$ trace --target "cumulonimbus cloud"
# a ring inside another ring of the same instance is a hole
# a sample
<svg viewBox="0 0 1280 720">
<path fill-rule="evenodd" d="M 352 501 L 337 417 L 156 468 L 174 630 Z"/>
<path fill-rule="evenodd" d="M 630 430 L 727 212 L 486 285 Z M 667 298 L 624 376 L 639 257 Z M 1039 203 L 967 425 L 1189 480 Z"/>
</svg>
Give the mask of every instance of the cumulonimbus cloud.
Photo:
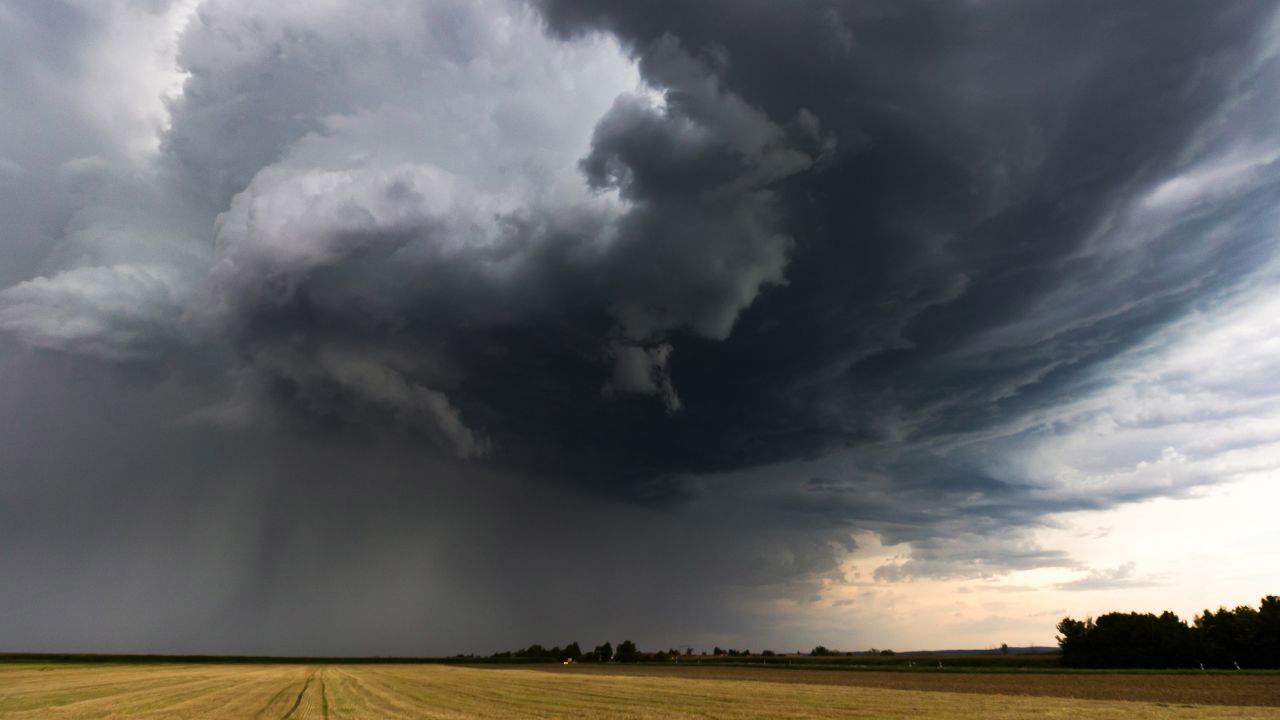
<svg viewBox="0 0 1280 720">
<path fill-rule="evenodd" d="M 1260 311 L 1275 284 L 1277 64 L 1271 10 L 1203 6 L 1158 12 L 1045 5 L 682 3 L 679 7 L 573 0 L 319 4 L 239 0 L 137 4 L 123 1 L 91 11 L 7 3 L 3 47 L 17 77 L 62 83 L 33 103 L 3 84 L 0 214 L 18 230 L 3 237 L 17 261 L 0 293 L 0 330 L 33 349 L 166 375 L 181 418 L 289 418 L 308 432 L 420 441 L 431 453 L 598 502 L 622 497 L 636 516 L 661 525 L 654 507 L 733 517 L 732 530 L 759 529 L 760 542 L 708 539 L 745 583 L 767 595 L 767 576 L 811 591 L 815 576 L 833 573 L 857 529 L 912 549 L 881 569 L 880 582 L 984 576 L 1037 567 L 1077 567 L 1060 549 L 1039 547 L 1028 533 L 1048 515 L 1176 495 L 1266 466 L 1276 394 Z M 136 41 L 130 22 L 147 27 L 168 63 L 138 80 L 94 85 L 90 62 Z M 1211 358 L 1187 349 L 1191 336 L 1223 349 Z M 133 107 L 140 87 L 161 99 Z"/>
</svg>

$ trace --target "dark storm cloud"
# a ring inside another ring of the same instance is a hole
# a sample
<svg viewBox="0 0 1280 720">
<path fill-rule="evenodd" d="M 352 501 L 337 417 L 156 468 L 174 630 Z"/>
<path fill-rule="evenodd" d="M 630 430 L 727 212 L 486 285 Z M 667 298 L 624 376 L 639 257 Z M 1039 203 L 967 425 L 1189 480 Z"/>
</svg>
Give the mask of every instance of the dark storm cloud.
<svg viewBox="0 0 1280 720">
<path fill-rule="evenodd" d="M 1273 284 L 1277 138 L 1273 7 L 1259 4 L 681 2 L 397 2 L 359 9 L 216 0 L 200 3 L 172 53 L 185 74 L 153 153 L 113 151 L 156 135 L 150 114 L 113 124 L 101 108 L 135 107 L 130 92 L 88 91 L 94 76 L 68 55 L 120 56 L 98 28 L 165 22 L 178 5 L 117 3 L 97 17 L 77 6 L 0 3 L 30 33 L 14 49 L 27 82 L 0 86 L 7 100 L 51 72 L 80 94 L 34 88 L 40 104 L 7 103 L 0 157 L 0 211 L 21 230 L 3 240 L 22 265 L 0 296 L 10 466 L 23 468 L 6 487 L 7 531 L 29 550 L 7 558 L 9 573 L 67 596 L 102 579 L 74 559 L 86 544 L 102 548 L 101 567 L 131 567 L 140 589 L 184 577 L 161 602 L 112 595 L 120 623 L 141 633 L 151 611 L 220 618 L 226 629 L 255 625 L 261 648 L 305 652 L 454 650 L 531 631 L 639 632 L 660 643 L 765 633 L 759 602 L 805 597 L 838 572 L 858 530 L 910 546 L 912 556 L 883 564 L 874 581 L 990 576 L 1035 567 L 1079 568 L 1065 551 L 1038 547 L 1029 531 L 1049 514 L 1183 494 L 1218 478 L 1198 464 L 1250 440 L 1233 437 L 1174 449 L 1144 436 L 1071 466 L 1041 448 L 1108 421 L 1134 434 L 1174 422 L 1158 413 L 1115 419 L 1115 387 L 1206 389 L 1146 344 L 1195 330 L 1194 317 Z M 59 635 L 12 585 L 30 643 L 88 637 L 92 621 Z M 1241 361 L 1213 393 L 1250 381 L 1254 397 L 1280 395 L 1271 376 Z M 379 612 L 444 633 L 422 642 L 372 628 Z M 119 525 L 97 519 L 65 537 L 53 529 L 105 502 Z M 64 376 L 106 385 L 92 402 L 59 388 Z M 39 405 L 29 388 L 62 394 L 38 424 L 21 421 Z M 308 643 L 354 603 L 370 614 L 341 618 L 330 645 Z M 217 623 L 188 640 L 213 651 L 247 646 L 219 644 Z M 103 438 L 91 435 L 109 405 L 125 420 Z M 637 88 L 611 37 L 633 58 L 645 86 Z M 300 587 L 316 600 L 305 610 L 287 599 Z M 32 212 L 21 198 L 45 195 L 50 207 Z M 159 552 L 157 537 L 184 538 Z"/>
<path fill-rule="evenodd" d="M 753 637 L 771 621 L 744 605 L 747 599 L 786 595 L 836 566 L 841 548 L 829 545 L 829 528 L 748 498 L 707 497 L 678 510 L 589 498 L 565 488 L 496 475 L 471 462 L 444 462 L 411 437 L 354 438 L 172 421 L 202 404 L 202 398 L 181 383 L 138 377 L 56 356 L 10 359 L 0 371 L 25 383 L 5 383 L 0 394 L 0 453 L 15 475 L 7 479 L 0 521 L 7 551 L 0 559 L 6 649 L 15 650 L 412 654 L 499 650 L 520 643 L 600 642 L 628 635 L 656 644 L 713 643 L 724 637 Z"/>
<path fill-rule="evenodd" d="M 917 443 L 1000 424 L 1086 390 L 1093 369 L 1196 306 L 1250 284 L 1249 273 L 1270 256 L 1274 159 L 1265 160 L 1252 188 L 1169 216 L 1148 208 L 1152 189 L 1239 141 L 1245 154 L 1276 130 L 1265 114 L 1276 98 L 1264 79 L 1276 71 L 1265 31 L 1271 10 L 1265 5 L 1237 3 L 1170 13 L 1160 6 L 1105 7 L 1085 4 L 755 4 L 683 3 L 657 10 L 628 3 L 544 3 L 551 28 L 567 35 L 602 27 L 627 40 L 647 77 L 661 83 L 662 52 L 674 39 L 713 68 L 724 87 L 776 119 L 812 113 L 838 149 L 818 170 L 789 177 L 777 184 L 782 229 L 797 240 L 786 270 L 788 285 L 768 290 L 741 317 L 733 335 L 719 345 L 677 342 L 671 377 L 684 402 L 684 418 L 695 430 L 670 429 L 673 463 L 706 468 L 810 456 L 833 448 L 902 439 Z M 895 483 L 924 483 L 944 494 L 978 480 L 962 463 L 935 455 L 939 462 L 897 469 Z M 973 490 L 991 497 L 990 514 L 1020 523 L 1061 507 L 1001 485 Z M 1134 498 L 1100 497 L 1076 502 L 1106 504 Z M 1223 135 L 1228 124 L 1238 125 L 1242 136 Z"/>
<path fill-rule="evenodd" d="M 734 337 L 700 357 L 681 356 L 672 373 L 676 384 L 699 388 L 707 402 L 688 391 L 687 413 L 730 411 L 705 425 L 731 437 L 777 430 L 758 452 L 780 458 L 882 434 L 881 419 L 890 411 L 925 415 L 915 419 L 926 434 L 973 428 L 1055 397 L 1064 384 L 1199 301 L 1240 281 L 1267 247 L 1266 238 L 1248 230 L 1216 247 L 1202 241 L 1207 225 L 1270 214 L 1264 203 L 1273 181 L 1219 208 L 1185 219 L 1147 244 L 1112 257 L 1089 244 L 1126 241 L 1107 232 L 1120 208 L 1188 163 L 1187 147 L 1227 141 L 1212 126 L 1245 86 L 1273 95 L 1255 84 L 1271 67 L 1244 73 L 1263 43 L 1268 7 L 1239 3 L 1168 14 L 1158 6 L 1103 9 L 1085 4 L 756 4 L 750 10 L 713 3 L 681 3 L 664 12 L 632 4 L 549 2 L 544 5 L 552 27 L 566 34 L 601 26 L 628 40 L 650 77 L 671 37 L 719 62 L 718 76 L 728 89 L 777 118 L 811 111 L 841 148 L 823 169 L 786 180 L 783 227 L 797 240 L 785 287 L 768 291 L 744 316 Z M 720 444 L 701 437 L 696 452 L 715 462 Z M 1005 346 L 989 346 L 983 336 L 1008 328 Z M 733 420 L 767 418 L 753 433 Z M 750 375 L 762 382 L 730 384 L 724 380 Z M 1048 313 L 1042 327 L 1018 325 Z M 730 445 L 723 462 L 742 455 Z"/>
<path fill-rule="evenodd" d="M 286 146 L 286 157 L 258 172 L 217 221 L 213 270 L 200 284 L 194 316 L 203 316 L 210 334 L 229 341 L 273 394 L 317 417 L 424 417 L 423 427 L 459 456 L 492 455 L 496 463 L 525 467 L 530 457 L 547 472 L 576 475 L 591 484 L 642 457 L 652 458 L 626 474 L 640 483 L 689 464 L 647 447 L 670 441 L 670 414 L 682 409 L 679 387 L 670 382 L 669 359 L 682 350 L 665 341 L 670 333 L 719 342 L 730 335 L 738 315 L 767 287 L 781 283 L 794 240 L 777 229 L 781 220 L 772 184 L 819 164 L 832 145 L 813 115 L 800 111 L 778 124 L 720 87 L 711 69 L 670 39 L 654 54 L 665 101 L 638 93 L 622 93 L 596 124 L 590 149 L 579 165 L 592 192 L 577 199 L 532 194 L 513 207 L 509 177 L 478 187 L 457 172 L 457 164 L 425 165 L 461 151 L 434 146 L 415 134 L 388 148 L 377 124 L 404 122 L 383 107 L 296 140 L 305 126 L 275 128 L 272 112 L 254 141 L 217 149 L 213 159 L 256 167 Z M 291 62 L 279 66 L 272 51 L 239 52 L 237 64 L 196 64 L 165 144 L 171 167 L 200 183 L 229 173 L 231 187 L 244 184 L 245 171 L 204 168 L 207 152 L 184 138 L 218 136 L 205 126 L 228 122 L 218 88 L 262 81 L 269 62 L 274 83 L 308 93 L 304 100 L 277 92 L 263 102 L 301 105 L 304 117 L 358 101 L 369 83 L 397 86 L 414 66 L 452 60 L 460 46 L 480 55 L 493 40 L 471 20 L 444 47 L 428 42 L 362 60 L 351 92 L 339 93 L 313 75 L 348 59 L 350 37 L 290 49 Z M 197 31 L 187 34 L 183 58 L 220 58 L 221 21 L 211 9 Z M 522 124 L 475 140 L 517 147 L 537 122 L 501 119 Z M 443 121 L 413 103 L 430 101 L 430 87 L 397 98 L 415 122 Z M 342 156 L 353 145 L 374 156 L 358 167 Z M 320 37 L 331 31 L 324 20 L 309 19 Z M 426 23 L 449 7 L 428 10 Z"/>
</svg>

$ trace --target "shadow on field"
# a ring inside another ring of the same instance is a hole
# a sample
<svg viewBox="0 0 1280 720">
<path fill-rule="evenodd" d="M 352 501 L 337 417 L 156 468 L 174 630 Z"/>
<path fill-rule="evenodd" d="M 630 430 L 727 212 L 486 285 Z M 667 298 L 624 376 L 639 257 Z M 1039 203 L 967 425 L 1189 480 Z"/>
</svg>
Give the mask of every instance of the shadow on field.
<svg viewBox="0 0 1280 720">
<path fill-rule="evenodd" d="M 717 666 L 710 665 L 584 664 L 569 666 L 540 664 L 522 667 L 543 672 L 565 674 L 589 674 L 767 682 L 867 687 L 904 690 L 1035 696 L 1100 700 L 1122 700 L 1164 703 L 1280 707 L 1280 674 L 1208 674 L 1002 673 L 845 671 Z M 488 665 L 473 666 L 501 673 L 504 668 Z"/>
</svg>

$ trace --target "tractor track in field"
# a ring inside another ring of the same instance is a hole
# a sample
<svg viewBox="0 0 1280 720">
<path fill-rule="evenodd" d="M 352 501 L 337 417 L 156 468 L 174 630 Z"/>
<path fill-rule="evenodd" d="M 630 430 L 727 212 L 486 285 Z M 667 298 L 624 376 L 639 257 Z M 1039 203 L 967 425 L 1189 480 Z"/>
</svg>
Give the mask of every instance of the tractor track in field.
<svg viewBox="0 0 1280 720">
<path fill-rule="evenodd" d="M 318 670 L 311 672 L 303 686 L 297 695 L 291 707 L 281 718 L 281 720 L 287 720 L 294 715 L 300 705 L 303 698 L 313 679 L 317 676 Z"/>
<path fill-rule="evenodd" d="M 288 691 L 288 686 L 285 686 L 275 693 L 259 711 L 254 716 L 255 720 L 260 720 L 275 702 Z"/>
<path fill-rule="evenodd" d="M 433 664 L 349 665 L 316 662 L 286 666 L 120 667 L 115 665 L 67 668 L 67 677 L 41 677 L 36 668 L 5 673 L 0 667 L 0 695 L 12 698 L 0 708 L 0 720 L 56 717 L 79 720 L 109 717 L 167 720 L 177 717 L 272 720 L 316 720 L 345 717 L 367 720 L 407 720 L 426 717 L 481 718 L 606 716 L 663 720 L 672 716 L 754 718 L 924 717 L 965 719 L 1042 720 L 1051 717 L 1078 720 L 1280 720 L 1280 675 L 1173 675 L 918 673 L 822 672 L 676 666 L 635 666 L 563 667 L 527 666 L 445 667 Z M 334 697 L 329 697 L 329 679 L 334 679 Z"/>
</svg>

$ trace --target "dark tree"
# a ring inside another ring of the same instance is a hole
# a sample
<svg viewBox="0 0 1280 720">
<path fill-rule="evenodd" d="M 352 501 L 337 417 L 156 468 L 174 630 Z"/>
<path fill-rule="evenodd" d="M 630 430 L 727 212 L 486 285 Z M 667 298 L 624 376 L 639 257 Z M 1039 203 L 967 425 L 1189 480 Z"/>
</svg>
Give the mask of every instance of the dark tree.
<svg viewBox="0 0 1280 720">
<path fill-rule="evenodd" d="M 1260 666 L 1274 668 L 1280 668 L 1280 597 L 1274 596 L 1267 596 L 1262 599 L 1258 615 L 1261 657 L 1263 661 Z"/>
<path fill-rule="evenodd" d="M 561 653 L 561 659 L 567 659 L 575 661 L 580 661 L 582 654 L 578 643 L 575 641 L 567 645 Z"/>
<path fill-rule="evenodd" d="M 1189 625 L 1169 611 L 1160 615 L 1133 613 L 1110 613 L 1083 621 L 1065 618 L 1057 625 L 1063 665 L 1077 667 L 1136 667 L 1159 668 L 1185 667 L 1250 668 L 1280 668 L 1280 598 L 1268 596 L 1263 598 L 1259 607 L 1241 606 L 1232 609 L 1206 610 Z"/>
<path fill-rule="evenodd" d="M 1198 635 L 1200 651 L 1206 665 L 1217 667 L 1234 667 L 1237 663 L 1242 667 L 1263 667 L 1266 663 L 1261 613 L 1251 607 L 1241 605 L 1233 610 L 1222 608 L 1215 613 L 1207 610 L 1193 621 Z"/>
<path fill-rule="evenodd" d="M 678 655 L 678 650 L 670 649 L 665 651 L 661 650 L 648 654 L 641 654 L 639 659 L 645 661 L 665 662 Z"/>
<path fill-rule="evenodd" d="M 598 646 L 594 649 L 592 654 L 597 662 L 606 662 L 612 659 L 613 655 L 613 648 L 610 642 L 606 642 L 603 644 Z"/>
<path fill-rule="evenodd" d="M 1133 613 L 1110 613 L 1099 617 L 1096 621 L 1087 621 L 1079 627 L 1060 624 L 1059 629 L 1065 639 L 1073 631 L 1078 638 L 1074 644 L 1062 643 L 1064 664 L 1087 667 L 1143 667 L 1162 668 L 1187 666 L 1192 660 L 1190 629 L 1173 612 L 1160 615 Z"/>
<path fill-rule="evenodd" d="M 615 659 L 619 662 L 634 662 L 639 659 L 639 653 L 635 643 L 630 640 L 625 640 L 620 643 L 615 654 Z"/>
</svg>

